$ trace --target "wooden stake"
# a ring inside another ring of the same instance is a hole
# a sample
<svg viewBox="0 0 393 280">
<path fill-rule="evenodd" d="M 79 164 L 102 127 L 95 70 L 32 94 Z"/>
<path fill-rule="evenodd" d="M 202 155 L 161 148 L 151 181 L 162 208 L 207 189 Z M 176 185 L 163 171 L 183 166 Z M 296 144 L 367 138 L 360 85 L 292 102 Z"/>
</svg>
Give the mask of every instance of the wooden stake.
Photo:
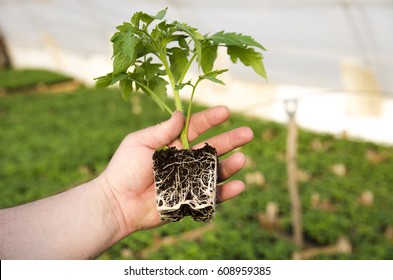
<svg viewBox="0 0 393 280">
<path fill-rule="evenodd" d="M 11 68 L 11 60 L 7 47 L 5 40 L 5 38 L 1 32 L 0 33 L 0 70 L 5 69 L 7 69 Z"/>
<path fill-rule="evenodd" d="M 303 228 L 302 223 L 301 204 L 298 192 L 297 179 L 297 126 L 295 118 L 297 107 L 297 100 L 289 100 L 285 102 L 286 111 L 289 117 L 288 126 L 287 149 L 287 162 L 288 184 L 288 189 L 289 191 L 292 209 L 292 215 L 293 237 L 296 245 L 302 248 L 303 246 Z"/>
<path fill-rule="evenodd" d="M 317 257 L 319 255 L 333 255 L 341 253 L 342 254 L 351 254 L 352 252 L 352 245 L 350 241 L 350 240 L 345 237 L 339 237 L 336 244 L 323 247 L 315 247 L 307 249 L 304 250 L 299 252 L 295 252 L 291 258 L 295 260 L 310 259 Z"/>
</svg>

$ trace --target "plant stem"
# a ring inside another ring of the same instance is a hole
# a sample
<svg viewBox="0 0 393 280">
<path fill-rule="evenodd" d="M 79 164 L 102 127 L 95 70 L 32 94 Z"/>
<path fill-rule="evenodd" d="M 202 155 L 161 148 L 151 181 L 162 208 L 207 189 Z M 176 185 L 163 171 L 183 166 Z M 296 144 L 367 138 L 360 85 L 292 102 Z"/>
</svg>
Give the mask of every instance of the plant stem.
<svg viewBox="0 0 393 280">
<path fill-rule="evenodd" d="M 193 56 L 192 56 L 184 69 L 184 70 L 178 82 L 179 84 L 182 83 L 189 69 L 192 64 L 192 63 L 195 59 L 197 55 L 195 52 Z"/>
<path fill-rule="evenodd" d="M 184 134 L 187 135 L 188 135 L 189 125 L 191 115 L 193 100 L 194 94 L 197 86 L 202 79 L 200 78 L 196 81 L 195 85 L 192 85 L 192 92 L 190 98 L 188 107 L 187 112 L 184 130 Z"/>
<path fill-rule="evenodd" d="M 161 47 L 151 35 L 145 30 L 143 30 L 143 32 L 150 40 L 154 45 L 158 53 L 157 57 L 160 59 L 164 66 L 166 72 L 174 94 L 175 104 L 176 110 L 177 110 L 183 113 L 183 109 L 180 97 L 179 91 L 177 90 L 176 89 L 176 85 L 174 77 L 169 65 L 166 55 L 166 49 L 165 47 Z"/>
<path fill-rule="evenodd" d="M 191 114 L 191 113 L 193 98 L 196 86 L 193 86 L 193 88 L 189 102 L 186 118 L 185 122 L 184 133 L 186 135 L 188 135 L 189 125 Z"/>
<path fill-rule="evenodd" d="M 179 91 L 176 89 L 176 85 L 174 77 L 167 60 L 166 55 L 162 50 L 160 50 L 159 55 L 160 59 L 163 63 L 165 70 L 168 76 L 168 78 L 174 94 L 176 110 L 178 110 L 181 112 L 183 112 L 182 103 L 181 103 Z"/>
<path fill-rule="evenodd" d="M 180 96 L 179 90 L 176 89 L 176 83 L 173 74 L 171 70 L 164 51 L 160 50 L 159 49 L 160 59 L 162 61 L 169 80 L 174 94 L 175 104 L 176 110 L 180 111 L 180 112 L 184 113 L 182 104 Z M 184 149 L 189 149 L 190 145 L 188 139 L 188 130 L 187 132 L 186 128 L 188 125 L 187 120 L 185 126 L 183 129 L 181 133 L 180 138 L 182 145 Z"/>
<path fill-rule="evenodd" d="M 155 46 L 158 53 L 158 57 L 163 64 L 169 80 L 171 87 L 173 91 L 175 102 L 175 109 L 181 112 L 184 113 L 179 91 L 176 87 L 176 82 L 172 72 L 169 65 L 166 55 L 166 47 L 162 48 L 150 35 L 146 30 L 142 31 L 148 36 Z M 191 108 L 193 96 L 195 91 L 195 87 L 194 86 L 188 109 L 186 118 L 185 125 L 181 133 L 180 138 L 182 145 L 184 149 L 189 149 L 190 145 L 188 139 L 188 131 L 191 112 Z M 177 83 L 181 84 L 183 80 L 191 65 L 197 56 L 196 52 L 190 59 Z M 165 108 L 168 112 L 172 112 L 167 107 L 165 103 Z M 158 99 L 157 103 L 160 104 L 161 99 Z M 153 97 L 157 97 L 156 95 L 152 94 Z"/>
</svg>

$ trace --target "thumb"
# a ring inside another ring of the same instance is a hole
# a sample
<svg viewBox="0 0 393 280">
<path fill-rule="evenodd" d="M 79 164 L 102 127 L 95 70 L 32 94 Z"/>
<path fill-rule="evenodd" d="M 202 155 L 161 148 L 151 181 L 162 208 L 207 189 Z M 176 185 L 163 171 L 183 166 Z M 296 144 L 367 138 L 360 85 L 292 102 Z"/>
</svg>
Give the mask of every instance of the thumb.
<svg viewBox="0 0 393 280">
<path fill-rule="evenodd" d="M 176 111 L 172 114 L 171 118 L 161 123 L 154 126 L 149 127 L 139 131 L 133 135 L 136 137 L 137 141 L 144 145 L 150 147 L 148 148 L 156 149 L 163 146 L 168 145 L 178 138 L 184 126 L 184 120 L 185 122 L 184 116 L 180 111 Z"/>
</svg>

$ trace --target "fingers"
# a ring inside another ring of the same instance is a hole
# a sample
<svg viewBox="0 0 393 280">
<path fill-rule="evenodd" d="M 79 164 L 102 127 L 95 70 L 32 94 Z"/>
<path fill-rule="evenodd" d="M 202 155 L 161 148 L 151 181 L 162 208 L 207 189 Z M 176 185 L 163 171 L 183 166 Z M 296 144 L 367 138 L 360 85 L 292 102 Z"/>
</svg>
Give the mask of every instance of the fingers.
<svg viewBox="0 0 393 280">
<path fill-rule="evenodd" d="M 226 183 L 222 185 L 217 186 L 217 194 L 216 199 L 217 197 L 217 203 L 221 203 L 237 196 L 241 193 L 242 193 L 245 188 L 245 186 L 243 182 L 239 180 L 235 180 Z"/>
<path fill-rule="evenodd" d="M 218 156 L 223 155 L 231 151 L 236 148 L 246 144 L 250 142 L 253 138 L 253 134 L 252 130 L 248 127 L 240 127 L 213 137 L 205 141 L 217 149 Z M 205 143 L 199 143 L 193 148 L 201 148 Z"/>
<path fill-rule="evenodd" d="M 197 113 L 193 114 L 190 119 L 190 123 L 188 135 L 189 141 L 191 142 L 199 136 L 211 128 L 220 124 L 226 121 L 230 117 L 230 112 L 228 108 L 224 106 L 219 106 L 217 107 L 213 107 Z"/>
<path fill-rule="evenodd" d="M 221 182 L 231 177 L 241 169 L 243 168 L 246 162 L 246 159 L 243 153 L 236 153 L 221 162 L 218 168 L 219 175 L 218 182 Z M 217 203 L 220 203 L 230 199 L 238 195 L 244 191 L 245 187 L 244 183 L 239 180 L 234 180 L 221 185 L 217 185 Z"/>
<path fill-rule="evenodd" d="M 226 159 L 220 162 L 218 168 L 218 182 L 220 182 L 224 181 L 228 179 L 235 174 L 244 167 L 244 166 L 246 162 L 246 158 L 243 153 L 238 152 L 232 155 Z"/>
<path fill-rule="evenodd" d="M 191 120 L 188 137 L 192 141 L 206 131 L 215 126 L 225 121 L 229 118 L 230 112 L 227 107 L 220 106 L 203 111 L 194 115 Z M 205 141 L 217 149 L 218 157 L 248 143 L 253 139 L 253 131 L 248 127 L 240 127 L 213 137 Z M 218 169 L 219 176 L 218 180 L 221 182 L 228 179 L 244 167 L 246 160 L 244 154 L 240 153 L 235 153 L 220 163 Z M 228 200 L 238 195 L 243 191 L 245 187 L 243 181 L 235 180 L 218 186 L 217 191 L 217 199 L 218 203 Z M 205 143 L 201 143 L 192 148 L 201 148 Z"/>
<path fill-rule="evenodd" d="M 136 141 L 136 143 L 144 145 L 152 149 L 156 149 L 163 146 L 168 145 L 174 141 L 179 136 L 184 125 L 184 118 L 183 114 L 176 110 L 171 117 L 171 118 L 157 125 L 149 127 L 139 131 L 130 134 L 129 137 L 133 140 L 129 142 L 133 143 L 132 141 Z"/>
</svg>

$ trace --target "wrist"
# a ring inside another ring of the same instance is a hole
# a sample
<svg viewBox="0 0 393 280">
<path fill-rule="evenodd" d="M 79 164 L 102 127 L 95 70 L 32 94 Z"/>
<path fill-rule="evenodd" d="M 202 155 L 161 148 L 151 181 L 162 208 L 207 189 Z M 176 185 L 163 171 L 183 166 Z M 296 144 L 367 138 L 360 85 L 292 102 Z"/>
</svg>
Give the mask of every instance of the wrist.
<svg viewBox="0 0 393 280">
<path fill-rule="evenodd" d="M 103 204 L 106 209 L 105 211 L 111 215 L 111 228 L 115 234 L 116 242 L 120 240 L 130 234 L 136 231 L 133 226 L 133 225 L 128 222 L 120 203 L 119 195 L 110 184 L 105 175 L 105 173 L 101 173 L 97 178 L 92 181 L 96 182 L 97 187 L 103 195 L 102 200 Z"/>
</svg>

